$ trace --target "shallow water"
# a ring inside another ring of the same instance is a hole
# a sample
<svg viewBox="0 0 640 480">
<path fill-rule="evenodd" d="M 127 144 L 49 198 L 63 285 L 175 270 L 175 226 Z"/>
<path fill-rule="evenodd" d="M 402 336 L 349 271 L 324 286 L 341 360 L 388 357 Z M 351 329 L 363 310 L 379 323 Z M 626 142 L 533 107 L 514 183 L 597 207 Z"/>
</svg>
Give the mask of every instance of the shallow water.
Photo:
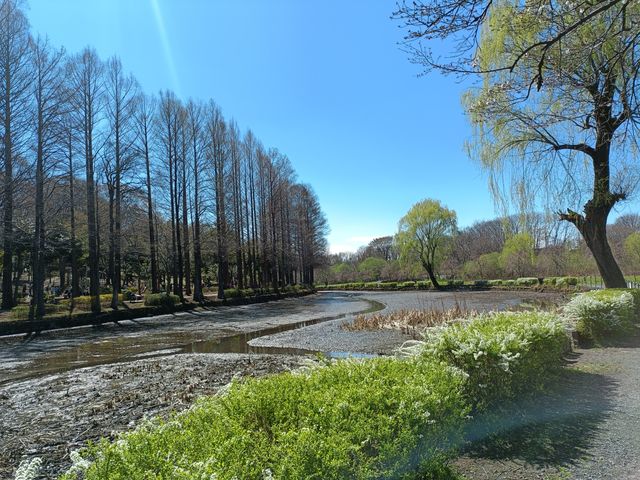
<svg viewBox="0 0 640 480">
<path fill-rule="evenodd" d="M 10 337 L 0 338 L 0 385 L 23 379 L 94 365 L 125 362 L 143 358 L 191 353 L 264 353 L 307 354 L 315 352 L 295 348 L 251 347 L 247 342 L 257 337 L 278 333 L 344 317 L 348 315 L 381 309 L 383 305 L 349 294 L 333 292 L 260 304 L 232 307 L 220 307 L 209 310 L 146 318 L 114 324 L 46 332 L 34 337 Z M 335 352 L 338 357 L 344 352 Z"/>
</svg>

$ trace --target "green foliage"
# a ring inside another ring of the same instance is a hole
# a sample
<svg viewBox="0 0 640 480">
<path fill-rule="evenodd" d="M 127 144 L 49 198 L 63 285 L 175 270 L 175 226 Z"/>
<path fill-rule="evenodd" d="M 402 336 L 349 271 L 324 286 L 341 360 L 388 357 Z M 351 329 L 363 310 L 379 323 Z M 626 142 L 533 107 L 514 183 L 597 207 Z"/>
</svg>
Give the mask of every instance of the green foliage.
<svg viewBox="0 0 640 480">
<path fill-rule="evenodd" d="M 461 439 L 463 425 L 469 410 L 463 396 L 464 376 L 454 369 L 420 358 L 406 359 L 383 358 L 364 361 L 345 361 L 299 373 L 287 373 L 233 384 L 225 394 L 201 400 L 194 408 L 165 422 L 161 420 L 143 425 L 114 443 L 105 440 L 89 450 L 88 455 L 95 460 L 83 477 L 87 479 L 198 478 L 215 478 L 220 480 L 266 478 L 311 479 L 435 478 L 446 470 L 443 463 Z M 76 478 L 74 474 L 68 474 L 67 479 Z"/>
<path fill-rule="evenodd" d="M 424 281 L 417 281 L 416 284 L 416 288 L 419 289 L 423 290 L 424 289 L 430 289 L 432 286 L 431 281 L 427 280 L 422 280 Z"/>
<path fill-rule="evenodd" d="M 501 267 L 507 275 L 520 277 L 533 271 L 535 262 L 534 245 L 533 238 L 527 233 L 521 233 L 513 236 L 507 239 L 500 255 L 500 263 Z"/>
<path fill-rule="evenodd" d="M 404 282 L 398 283 L 397 288 L 400 289 L 413 289 L 417 288 L 416 286 L 416 282 L 414 281 L 406 281 L 408 282 Z"/>
<path fill-rule="evenodd" d="M 512 399 L 524 391 L 530 391 L 541 387 L 553 369 L 561 366 L 563 356 L 571 346 L 564 323 L 556 315 L 537 312 L 497 312 L 452 325 L 446 328 L 434 329 L 427 333 L 423 356 L 445 362 L 464 371 L 469 377 L 465 387 L 467 396 L 477 409 L 483 409 L 507 399 Z"/>
<path fill-rule="evenodd" d="M 504 281 L 500 279 L 492 279 L 494 280 L 489 280 L 488 283 L 491 286 L 498 286 L 503 285 Z"/>
<path fill-rule="evenodd" d="M 358 265 L 358 271 L 362 279 L 367 280 L 379 280 L 381 276 L 382 272 L 385 267 L 387 263 L 385 260 L 378 257 L 369 257 L 364 260 Z"/>
<path fill-rule="evenodd" d="M 445 257 L 450 246 L 450 241 L 456 231 L 457 219 L 455 211 L 447 209 L 437 200 L 427 199 L 413 205 L 407 214 L 400 220 L 398 233 L 395 238 L 395 242 L 401 257 L 405 262 L 412 261 L 417 258 L 427 270 L 435 271 Z"/>
<path fill-rule="evenodd" d="M 175 305 L 180 303 L 180 297 L 176 295 L 164 293 L 160 293 L 156 294 L 146 294 L 144 304 L 147 306 L 151 306 L 172 307 Z"/>
<path fill-rule="evenodd" d="M 636 269 L 640 269 L 640 232 L 634 232 L 627 237 L 624 242 L 624 249 L 632 268 Z"/>
<path fill-rule="evenodd" d="M 91 310 L 91 296 L 87 295 L 76 297 L 73 299 L 74 309 L 79 310 Z M 100 302 L 102 308 L 106 308 L 110 307 L 112 299 L 112 294 L 108 293 L 104 293 L 99 296 Z M 68 308 L 71 303 L 71 299 L 63 299 L 60 303 Z M 125 300 L 124 294 L 119 294 L 118 299 L 119 303 L 121 303 Z"/>
<path fill-rule="evenodd" d="M 226 299 L 241 298 L 255 296 L 256 294 L 253 289 L 242 289 L 233 288 L 224 290 L 224 295 Z"/>
<path fill-rule="evenodd" d="M 578 278 L 576 277 L 559 277 L 555 279 L 555 285 L 559 287 L 564 287 L 577 286 L 578 284 Z"/>
<path fill-rule="evenodd" d="M 552 314 L 533 312 L 500 312 L 430 330 L 425 342 L 408 358 L 379 358 L 360 361 L 346 360 L 263 378 L 236 382 L 218 396 L 201 399 L 194 407 L 166 421 L 161 419 L 145 422 L 133 432 L 122 434 L 114 444 L 105 439 L 87 448 L 63 480 L 169 478 L 183 479 L 202 478 L 230 479 L 239 478 L 398 479 L 445 479 L 454 477 L 444 462 L 453 455 L 463 439 L 469 413 L 480 413 L 525 391 L 532 392 L 542 387 L 550 373 L 560 366 L 570 343 L 563 322 Z"/>
<path fill-rule="evenodd" d="M 466 262 L 463 267 L 463 271 L 465 278 L 473 279 L 494 278 L 502 275 L 502 269 L 500 263 L 500 252 L 494 252 L 481 255 L 476 259 Z"/>
<path fill-rule="evenodd" d="M 532 277 L 522 277 L 517 279 L 516 280 L 516 285 L 521 286 L 534 286 L 539 284 L 539 282 L 538 278 Z"/>
<path fill-rule="evenodd" d="M 609 336 L 621 335 L 629 332 L 639 317 L 640 309 L 640 292 L 635 289 L 607 289 L 586 292 L 575 296 L 563 309 L 564 313 L 575 329 L 583 338 L 597 341 Z"/>
</svg>

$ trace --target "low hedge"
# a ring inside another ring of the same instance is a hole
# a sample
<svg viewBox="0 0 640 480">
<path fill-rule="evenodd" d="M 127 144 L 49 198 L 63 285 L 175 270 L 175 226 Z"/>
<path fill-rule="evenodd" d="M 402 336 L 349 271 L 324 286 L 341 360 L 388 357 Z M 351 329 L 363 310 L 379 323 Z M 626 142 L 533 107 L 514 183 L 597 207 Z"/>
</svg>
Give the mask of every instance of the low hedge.
<svg viewBox="0 0 640 480">
<path fill-rule="evenodd" d="M 539 284 L 539 282 L 538 278 L 534 277 L 520 277 L 522 278 L 517 278 L 515 283 L 519 286 L 534 286 Z"/>
<path fill-rule="evenodd" d="M 74 309 L 90 311 L 91 307 L 91 301 L 92 297 L 89 295 L 84 295 L 73 298 Z M 103 293 L 99 295 L 101 307 L 107 307 L 111 305 L 112 298 L 112 294 L 107 293 Z M 72 299 L 65 299 L 60 301 L 60 305 L 66 305 L 68 309 L 71 303 Z M 118 298 L 119 303 L 122 303 L 124 300 L 124 295 L 119 293 Z"/>
<path fill-rule="evenodd" d="M 180 303 L 180 297 L 174 294 L 160 293 L 156 294 L 147 294 L 145 297 L 144 304 L 147 306 L 153 306 L 172 307 L 175 305 Z"/>
<path fill-rule="evenodd" d="M 640 318 L 640 289 L 606 289 L 604 290 L 594 290 L 577 295 L 563 307 L 564 314 L 578 334 L 585 339 L 598 341 L 607 336 L 615 336 L 625 334 L 632 330 L 633 326 Z"/>
<path fill-rule="evenodd" d="M 558 277 L 557 279 L 556 277 L 555 285 L 561 287 L 568 287 L 577 286 L 579 282 L 577 277 Z"/>
</svg>

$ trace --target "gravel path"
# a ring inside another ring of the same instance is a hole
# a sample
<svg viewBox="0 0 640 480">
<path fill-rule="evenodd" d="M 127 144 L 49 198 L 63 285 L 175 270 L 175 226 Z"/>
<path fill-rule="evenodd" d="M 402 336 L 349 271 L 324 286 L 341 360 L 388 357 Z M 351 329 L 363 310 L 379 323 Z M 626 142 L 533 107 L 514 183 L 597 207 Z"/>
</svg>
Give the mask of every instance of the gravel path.
<svg viewBox="0 0 640 480">
<path fill-rule="evenodd" d="M 480 480 L 532 480 L 536 479 L 559 480 L 563 479 L 598 480 L 628 480 L 640 478 L 640 337 L 629 339 L 626 345 L 603 348 L 577 349 L 567 370 L 552 391 L 521 406 L 523 411 L 515 411 L 510 419 L 516 423 L 507 433 L 490 444 L 469 453 L 455 462 L 456 468 L 469 479 Z"/>
</svg>

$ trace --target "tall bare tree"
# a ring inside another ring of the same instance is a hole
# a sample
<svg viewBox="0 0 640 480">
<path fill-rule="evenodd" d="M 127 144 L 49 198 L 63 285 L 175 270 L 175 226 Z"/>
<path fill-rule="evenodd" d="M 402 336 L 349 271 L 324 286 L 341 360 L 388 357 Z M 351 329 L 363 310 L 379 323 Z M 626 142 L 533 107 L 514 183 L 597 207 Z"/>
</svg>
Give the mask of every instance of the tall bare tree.
<svg viewBox="0 0 640 480">
<path fill-rule="evenodd" d="M 17 0 L 2 0 L 0 7 L 0 117 L 2 124 L 2 159 L 4 163 L 4 173 L 2 193 L 3 209 L 3 251 L 2 288 L 2 309 L 11 308 L 15 303 L 12 291 L 14 227 L 14 186 L 15 176 L 14 167 L 16 158 L 23 152 L 25 138 L 27 131 L 27 121 L 29 105 L 31 70 L 29 43 L 29 24 Z"/>
<path fill-rule="evenodd" d="M 155 293 L 159 292 L 159 278 L 157 252 L 157 244 L 155 230 L 154 209 L 151 176 L 151 148 L 153 119 L 156 112 L 156 99 L 145 94 L 140 94 L 138 98 L 137 107 L 135 117 L 139 152 L 144 159 L 145 169 L 145 179 L 147 210 L 148 228 L 150 258 L 151 276 L 151 291 Z"/>
<path fill-rule="evenodd" d="M 54 162 L 59 159 L 63 150 L 63 130 L 60 118 L 64 116 L 67 105 L 67 91 L 62 72 L 62 63 L 64 59 L 64 50 L 52 51 L 46 40 L 40 38 L 30 43 L 34 74 L 33 89 L 34 115 L 34 151 L 36 160 L 35 165 L 35 225 L 32 255 L 33 293 L 29 319 L 41 319 L 45 313 L 44 287 L 46 258 L 45 253 L 46 234 L 45 221 L 45 180 L 55 166 Z"/>
<path fill-rule="evenodd" d="M 105 108 L 110 129 L 109 142 L 113 156 L 114 197 L 113 208 L 113 230 L 110 240 L 110 261 L 113 265 L 112 292 L 111 306 L 114 310 L 118 308 L 122 278 L 122 212 L 123 190 L 123 177 L 130 171 L 134 157 L 132 150 L 135 136 L 133 118 L 135 111 L 135 103 L 137 96 L 137 83 L 133 77 L 124 73 L 121 61 L 117 58 L 112 58 L 107 62 L 105 89 Z"/>
<path fill-rule="evenodd" d="M 104 66 L 94 49 L 86 48 L 83 52 L 73 58 L 71 62 L 71 87 L 74 92 L 73 103 L 75 116 L 82 139 L 82 146 L 85 163 L 88 241 L 89 257 L 89 291 L 91 298 L 91 310 L 95 313 L 100 312 L 100 280 L 98 224 L 96 204 L 97 200 L 95 178 L 96 137 L 101 112 L 103 108 L 104 82 Z"/>
</svg>

